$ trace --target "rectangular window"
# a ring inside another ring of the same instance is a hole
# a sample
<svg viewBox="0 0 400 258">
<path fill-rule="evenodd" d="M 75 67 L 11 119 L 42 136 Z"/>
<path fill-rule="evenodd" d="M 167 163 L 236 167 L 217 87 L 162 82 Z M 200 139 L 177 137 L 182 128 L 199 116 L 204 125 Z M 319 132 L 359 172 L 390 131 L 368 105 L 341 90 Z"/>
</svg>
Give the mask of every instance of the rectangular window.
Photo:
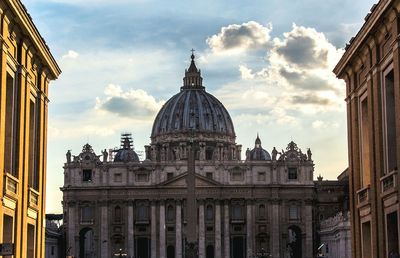
<svg viewBox="0 0 400 258">
<path fill-rule="evenodd" d="M 13 221 L 13 217 L 9 216 L 4 214 L 3 219 L 3 243 L 14 243 L 14 236 L 13 227 L 14 229 Z M 4 258 L 10 258 L 13 256 L 4 256 Z"/>
<path fill-rule="evenodd" d="M 240 204 L 236 204 L 232 206 L 232 219 L 235 220 L 241 220 L 243 219 L 243 215 L 242 206 Z"/>
<path fill-rule="evenodd" d="M 387 253 L 386 257 L 390 257 L 390 251 L 394 251 L 398 252 L 399 248 L 398 241 L 398 219 L 397 212 L 393 212 L 391 213 L 386 215 L 386 229 L 387 249 Z"/>
<path fill-rule="evenodd" d="M 169 180 L 173 178 L 173 173 L 169 172 L 167 174 L 167 180 Z"/>
<path fill-rule="evenodd" d="M 231 181 L 243 181 L 244 179 L 243 173 L 240 171 L 235 171 L 231 173 Z"/>
<path fill-rule="evenodd" d="M 91 182 L 92 180 L 92 170 L 90 169 L 83 169 L 82 174 L 82 180 L 85 182 Z"/>
<path fill-rule="evenodd" d="M 114 182 L 122 182 L 122 174 L 120 173 L 115 173 L 114 176 Z"/>
<path fill-rule="evenodd" d="M 293 180 L 297 179 L 298 175 L 297 174 L 297 168 L 288 168 L 288 178 L 289 180 Z"/>
<path fill-rule="evenodd" d="M 147 182 L 149 179 L 149 177 L 147 173 L 140 173 L 136 174 L 136 181 L 139 182 Z"/>
<path fill-rule="evenodd" d="M 137 217 L 137 220 L 148 220 L 148 206 L 146 206 L 142 204 L 138 206 L 137 207 L 136 211 L 137 215 L 136 213 Z"/>
<path fill-rule="evenodd" d="M 29 258 L 34 258 L 35 256 L 35 226 L 28 224 L 27 237 L 27 253 L 26 257 Z"/>
<path fill-rule="evenodd" d="M 396 126 L 395 122 L 396 118 L 395 102 L 394 89 L 394 74 L 392 69 L 390 72 L 385 75 L 384 82 L 384 90 L 383 95 L 384 101 L 384 126 L 385 130 L 384 130 L 386 150 L 385 149 L 386 163 L 386 173 L 390 172 L 397 169 L 397 161 L 396 130 Z"/>
<path fill-rule="evenodd" d="M 368 99 L 365 94 L 360 100 L 360 131 L 361 147 L 360 145 L 361 151 L 361 161 L 362 171 L 360 180 L 362 184 L 362 187 L 367 187 L 370 183 L 370 154 L 369 133 L 369 129 L 368 106 Z"/>
<path fill-rule="evenodd" d="M 361 231 L 362 236 L 361 241 L 362 239 L 362 257 L 365 258 L 370 258 L 372 254 L 371 245 L 372 245 L 371 238 L 371 224 L 368 220 L 368 222 L 362 223 L 362 233 Z"/>
<path fill-rule="evenodd" d="M 211 172 L 206 172 L 206 177 L 210 179 L 213 179 L 213 173 Z"/>
<path fill-rule="evenodd" d="M 37 106 L 34 100 L 31 99 L 29 107 L 29 161 L 28 165 L 29 177 L 29 186 L 37 190 L 38 190 L 39 186 L 39 174 L 37 165 L 38 161 L 37 149 L 38 147 L 37 141 L 38 137 L 37 138 L 38 129 L 37 131 L 38 123 Z"/>
<path fill-rule="evenodd" d="M 87 206 L 83 206 L 85 207 L 81 207 L 81 222 L 84 223 L 93 223 L 94 217 L 93 207 Z"/>
<path fill-rule="evenodd" d="M 258 172 L 258 181 L 265 181 L 266 179 L 265 172 Z"/>
<path fill-rule="evenodd" d="M 17 94 L 17 90 L 14 86 L 14 78 L 7 72 L 6 85 L 6 98 L 5 121 L 5 135 L 4 158 L 4 169 L 6 173 L 9 173 L 18 178 L 18 156 L 19 148 L 18 144 L 19 140 L 19 116 L 20 112 L 19 101 Z"/>
<path fill-rule="evenodd" d="M 295 220 L 299 219 L 299 211 L 298 206 L 294 205 L 290 205 L 292 206 L 289 206 L 289 219 L 291 220 Z"/>
</svg>

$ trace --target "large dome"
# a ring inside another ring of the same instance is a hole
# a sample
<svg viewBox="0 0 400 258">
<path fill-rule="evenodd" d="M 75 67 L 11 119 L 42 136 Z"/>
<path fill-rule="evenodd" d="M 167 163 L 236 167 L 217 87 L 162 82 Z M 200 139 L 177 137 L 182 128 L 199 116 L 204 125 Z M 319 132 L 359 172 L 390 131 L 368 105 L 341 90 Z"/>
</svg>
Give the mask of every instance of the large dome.
<svg viewBox="0 0 400 258">
<path fill-rule="evenodd" d="M 177 137 L 184 135 L 187 137 L 195 137 L 201 134 L 205 137 L 209 136 L 220 136 L 231 142 L 235 139 L 234 127 L 231 118 L 229 114 L 221 102 L 217 98 L 206 92 L 202 84 L 202 80 L 201 75 L 194 62 L 194 55 L 192 54 L 191 66 L 185 71 L 184 84 L 179 93 L 175 95 L 166 102 L 159 112 L 154 122 L 151 136 L 153 143 L 159 143 L 160 138 L 164 138 L 173 135 Z"/>
</svg>

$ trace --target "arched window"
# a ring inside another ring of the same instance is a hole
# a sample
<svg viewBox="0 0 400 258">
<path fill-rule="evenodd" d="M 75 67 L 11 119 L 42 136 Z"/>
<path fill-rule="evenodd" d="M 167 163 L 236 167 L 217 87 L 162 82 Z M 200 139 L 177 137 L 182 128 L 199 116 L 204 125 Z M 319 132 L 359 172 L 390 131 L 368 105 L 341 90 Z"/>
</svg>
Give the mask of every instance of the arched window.
<svg viewBox="0 0 400 258">
<path fill-rule="evenodd" d="M 259 205 L 259 217 L 263 219 L 265 219 L 266 213 L 265 206 L 266 205 L 263 204 Z"/>
<path fill-rule="evenodd" d="M 116 206 L 114 210 L 114 218 L 116 222 L 121 222 L 122 218 L 122 212 L 120 207 L 118 206 Z"/>
<path fill-rule="evenodd" d="M 167 208 L 167 220 L 169 221 L 173 221 L 174 219 L 174 209 L 172 205 L 169 205 Z"/>
<path fill-rule="evenodd" d="M 212 205 L 208 204 L 210 205 L 207 205 L 206 210 L 206 219 L 209 220 L 213 220 L 213 214 L 214 216 L 213 212 L 213 208 Z"/>
</svg>

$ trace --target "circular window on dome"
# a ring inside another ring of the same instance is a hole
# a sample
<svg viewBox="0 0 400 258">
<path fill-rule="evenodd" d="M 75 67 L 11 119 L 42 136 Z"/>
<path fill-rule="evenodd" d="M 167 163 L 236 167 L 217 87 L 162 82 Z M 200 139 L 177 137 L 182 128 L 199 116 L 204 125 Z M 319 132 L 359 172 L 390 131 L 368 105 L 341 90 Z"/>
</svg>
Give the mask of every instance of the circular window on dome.
<svg viewBox="0 0 400 258">
<path fill-rule="evenodd" d="M 92 158 L 88 155 L 85 155 L 84 159 L 86 160 L 90 160 Z"/>
</svg>

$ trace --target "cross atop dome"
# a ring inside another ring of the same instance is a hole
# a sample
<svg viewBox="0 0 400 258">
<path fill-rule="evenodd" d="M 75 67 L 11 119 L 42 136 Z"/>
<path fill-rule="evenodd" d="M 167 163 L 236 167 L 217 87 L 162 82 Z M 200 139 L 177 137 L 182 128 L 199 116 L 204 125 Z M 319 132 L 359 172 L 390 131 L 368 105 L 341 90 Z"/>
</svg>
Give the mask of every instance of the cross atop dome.
<svg viewBox="0 0 400 258">
<path fill-rule="evenodd" d="M 202 85 L 202 80 L 201 73 L 200 69 L 197 69 L 194 59 L 195 59 L 195 55 L 194 54 L 195 50 L 191 49 L 192 54 L 191 55 L 191 63 L 188 69 L 185 70 L 185 76 L 183 79 L 184 84 L 181 88 L 182 90 L 185 89 L 205 89 Z"/>
</svg>

